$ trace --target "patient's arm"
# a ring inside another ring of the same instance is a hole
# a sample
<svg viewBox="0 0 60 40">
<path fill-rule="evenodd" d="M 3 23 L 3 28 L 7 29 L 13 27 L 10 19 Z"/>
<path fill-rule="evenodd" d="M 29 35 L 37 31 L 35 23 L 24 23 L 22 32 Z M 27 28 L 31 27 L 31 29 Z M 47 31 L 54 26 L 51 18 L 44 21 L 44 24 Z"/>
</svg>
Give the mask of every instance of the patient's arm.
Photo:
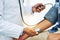
<svg viewBox="0 0 60 40">
<path fill-rule="evenodd" d="M 34 28 L 40 28 L 41 30 L 42 31 L 43 31 L 53 25 L 52 24 L 52 23 L 46 19 L 43 20 L 43 21 L 37 24 Z"/>
<path fill-rule="evenodd" d="M 43 21 L 37 24 L 34 28 L 40 28 L 41 30 L 42 31 L 43 31 L 48 28 L 52 25 L 52 23 L 46 19 L 43 20 Z M 24 40 L 28 38 L 30 36 L 25 33 L 18 39 L 20 40 Z"/>
</svg>

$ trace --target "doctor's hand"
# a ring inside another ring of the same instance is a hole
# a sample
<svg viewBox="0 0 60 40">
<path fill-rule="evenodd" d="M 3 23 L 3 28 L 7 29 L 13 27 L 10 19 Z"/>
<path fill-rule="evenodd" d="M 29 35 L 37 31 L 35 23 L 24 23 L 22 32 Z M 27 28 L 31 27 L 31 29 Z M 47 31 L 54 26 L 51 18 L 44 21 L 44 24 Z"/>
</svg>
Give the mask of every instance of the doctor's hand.
<svg viewBox="0 0 60 40">
<path fill-rule="evenodd" d="M 33 36 L 34 36 L 38 34 L 38 32 L 36 32 L 34 28 L 32 28 L 26 27 L 25 29 L 24 27 L 24 32 L 22 36 L 20 36 L 18 40 L 25 40 L 30 37 Z"/>
<path fill-rule="evenodd" d="M 14 38 L 13 40 L 24 40 L 28 38 L 29 37 L 30 37 L 34 36 L 38 34 L 38 32 L 36 32 L 34 28 L 27 27 L 23 29 L 25 30 L 24 31 L 22 35 L 22 36 L 19 37 L 19 39 Z"/>
<path fill-rule="evenodd" d="M 32 12 L 41 12 L 44 8 L 45 10 L 45 5 L 42 4 L 42 3 L 39 3 L 35 4 L 32 8 Z"/>
<path fill-rule="evenodd" d="M 25 28 L 24 29 L 24 33 L 28 34 L 30 36 L 34 36 L 38 34 L 38 32 L 36 32 L 34 28 L 31 28 L 27 27 Z"/>
</svg>

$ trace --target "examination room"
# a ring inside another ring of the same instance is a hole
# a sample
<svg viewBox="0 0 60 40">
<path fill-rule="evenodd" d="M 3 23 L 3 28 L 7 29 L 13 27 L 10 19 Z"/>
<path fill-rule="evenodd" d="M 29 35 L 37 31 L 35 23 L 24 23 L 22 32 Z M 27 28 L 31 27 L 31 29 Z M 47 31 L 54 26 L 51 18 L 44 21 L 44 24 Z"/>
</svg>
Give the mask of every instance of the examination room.
<svg viewBox="0 0 60 40">
<path fill-rule="evenodd" d="M 0 40 L 60 40 L 60 0 L 0 0 Z"/>
</svg>

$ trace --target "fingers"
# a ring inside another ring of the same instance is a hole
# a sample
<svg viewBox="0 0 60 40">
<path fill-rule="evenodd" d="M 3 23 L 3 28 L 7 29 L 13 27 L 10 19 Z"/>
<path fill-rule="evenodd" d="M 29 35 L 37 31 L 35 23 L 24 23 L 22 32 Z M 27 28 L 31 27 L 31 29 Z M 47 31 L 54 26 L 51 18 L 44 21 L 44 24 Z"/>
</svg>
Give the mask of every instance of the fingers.
<svg viewBox="0 0 60 40">
<path fill-rule="evenodd" d="M 32 36 L 36 35 L 36 31 L 32 29 L 31 29 L 29 34 L 28 35 Z"/>
<path fill-rule="evenodd" d="M 37 32 L 32 28 L 24 28 L 24 32 L 22 36 L 20 36 L 18 40 L 24 40 L 28 38 L 29 37 L 34 36 L 38 34 L 38 32 Z"/>
<path fill-rule="evenodd" d="M 30 29 L 28 35 L 32 36 L 36 35 L 36 31 L 34 29 Z"/>
<path fill-rule="evenodd" d="M 24 32 L 30 36 L 38 35 L 37 34 L 37 32 L 32 28 L 25 28 L 25 31 Z"/>
<path fill-rule="evenodd" d="M 32 7 L 32 12 L 36 12 L 36 8 L 34 7 Z"/>
<path fill-rule="evenodd" d="M 18 40 L 26 40 L 29 36 L 29 34 L 28 36 L 25 32 L 21 37 L 20 36 Z"/>
<path fill-rule="evenodd" d="M 35 5 L 32 7 L 32 12 L 41 12 L 44 8 L 45 10 L 45 6 L 41 3 L 39 3 Z"/>
<path fill-rule="evenodd" d="M 37 9 L 36 9 L 39 5 L 43 5 L 42 4 L 38 3 L 36 4 L 32 7 L 32 11 L 35 12 L 37 12 Z"/>
<path fill-rule="evenodd" d="M 41 12 L 44 8 L 45 10 L 45 6 L 43 6 L 39 7 L 41 6 L 37 7 L 36 11 L 39 12 Z"/>
</svg>

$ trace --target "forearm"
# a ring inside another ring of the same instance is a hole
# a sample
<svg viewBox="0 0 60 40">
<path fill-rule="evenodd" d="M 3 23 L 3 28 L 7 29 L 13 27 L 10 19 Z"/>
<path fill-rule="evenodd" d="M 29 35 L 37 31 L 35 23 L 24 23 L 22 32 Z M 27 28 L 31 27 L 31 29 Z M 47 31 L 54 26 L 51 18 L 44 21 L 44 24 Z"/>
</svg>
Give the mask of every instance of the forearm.
<svg viewBox="0 0 60 40">
<path fill-rule="evenodd" d="M 43 20 L 43 21 L 37 24 L 34 28 L 40 28 L 41 32 L 42 31 L 50 27 L 51 25 L 52 27 L 52 23 L 46 19 Z"/>
<path fill-rule="evenodd" d="M 40 28 L 42 31 L 48 28 L 52 25 L 52 23 L 45 19 L 46 20 L 44 20 L 36 25 L 34 28 Z M 29 37 L 29 34 L 28 36 L 25 32 L 21 38 L 20 36 L 20 40 L 24 40 Z"/>
</svg>

